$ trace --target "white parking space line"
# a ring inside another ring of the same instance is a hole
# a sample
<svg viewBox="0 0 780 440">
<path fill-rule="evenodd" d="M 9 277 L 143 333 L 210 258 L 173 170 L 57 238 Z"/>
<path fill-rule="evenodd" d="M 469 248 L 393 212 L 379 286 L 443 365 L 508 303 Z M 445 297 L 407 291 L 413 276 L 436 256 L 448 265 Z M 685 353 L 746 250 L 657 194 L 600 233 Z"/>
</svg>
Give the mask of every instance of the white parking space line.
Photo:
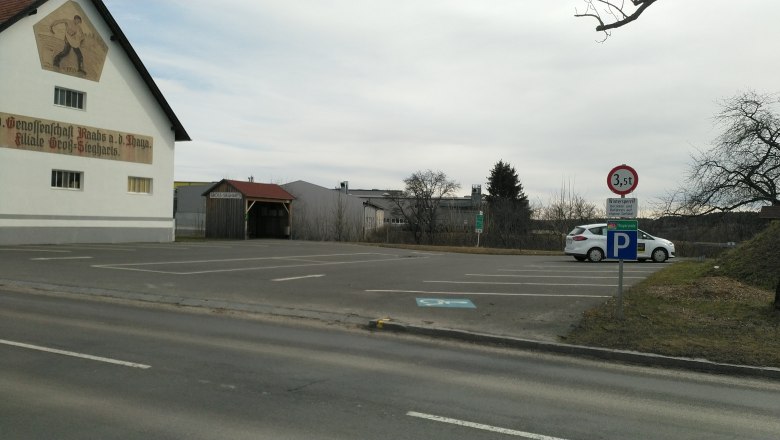
<svg viewBox="0 0 780 440">
<path fill-rule="evenodd" d="M 60 253 L 71 253 L 71 251 L 67 250 L 40 249 L 38 248 L 0 248 L 0 251 L 5 252 L 37 252 Z"/>
<path fill-rule="evenodd" d="M 0 339 L 0 344 L 50 353 L 85 359 L 106 363 L 135 368 L 144 369 L 148 369 L 152 366 L 143 364 L 136 363 L 114 359 L 96 356 L 80 353 L 56 349 L 23 343 Z"/>
<path fill-rule="evenodd" d="M 410 411 L 405 414 L 411 417 L 460 426 L 475 429 L 534 440 L 566 440 L 566 439 L 539 434 L 498 427 L 479 423 L 472 422 L 446 417 L 412 411 Z"/>
<path fill-rule="evenodd" d="M 564 275 L 515 275 L 493 274 L 465 274 L 465 276 L 488 277 L 520 278 L 562 278 L 585 279 L 613 279 L 617 277 L 617 273 L 613 276 L 586 276 Z M 646 277 L 634 276 L 624 276 L 623 279 L 643 279 Z"/>
<path fill-rule="evenodd" d="M 575 294 L 533 293 L 505 293 L 483 292 L 465 292 L 443 291 L 401 290 L 385 289 L 371 289 L 364 292 L 385 293 L 406 293 L 415 294 L 438 295 L 458 295 L 481 296 L 506 296 L 529 297 L 550 297 L 573 298 L 608 298 L 612 295 L 597 295 Z"/>
<path fill-rule="evenodd" d="M 67 249 L 78 250 L 86 249 L 87 250 L 101 250 L 116 251 L 133 252 L 137 249 L 130 247 L 106 246 L 94 245 L 90 246 L 80 245 L 74 246 L 76 245 L 64 245 Z"/>
<path fill-rule="evenodd" d="M 408 261 L 408 258 L 399 258 L 398 256 L 378 253 L 345 253 L 343 254 L 321 254 L 281 257 L 264 257 L 225 259 L 203 260 L 166 261 L 158 262 L 95 265 L 91 267 L 98 268 L 178 275 L 191 275 L 246 271 L 319 266 L 361 264 L 394 261 Z M 235 266 L 240 263 L 255 262 L 294 262 L 303 260 L 304 264 L 276 264 L 268 266 L 234 267 L 200 270 L 180 271 L 153 269 L 149 267 L 159 267 L 169 265 L 198 265 L 207 264 L 212 266 L 221 263 L 231 263 Z M 358 260 L 317 261 L 312 258 L 353 257 L 359 257 L 364 258 L 372 255 L 374 258 Z M 414 258 L 426 258 L 421 255 Z"/>
<path fill-rule="evenodd" d="M 201 244 L 197 243 L 189 243 L 185 245 L 172 245 L 175 246 L 180 246 L 188 248 L 206 248 L 227 249 L 232 249 L 236 248 L 234 246 L 224 245 Z M 266 247 L 268 246 L 264 246 L 262 247 Z"/>
<path fill-rule="evenodd" d="M 496 269 L 500 272 L 522 272 L 545 273 L 549 272 L 554 273 L 561 273 L 561 269 Z M 566 270 L 565 273 L 570 274 L 588 274 L 601 273 L 618 274 L 618 267 L 613 269 L 601 270 Z M 634 269 L 626 268 L 623 273 L 639 273 L 648 274 L 653 273 L 658 269 Z"/>
<path fill-rule="evenodd" d="M 521 285 L 544 286 L 556 286 L 579 287 L 617 287 L 617 284 L 601 284 L 579 283 L 543 283 L 521 282 L 503 282 L 459 281 L 448 281 L 426 280 L 425 279 L 424 283 L 458 284 L 470 284 L 493 285 Z"/>
<path fill-rule="evenodd" d="M 290 281 L 303 279 L 314 278 L 324 277 L 326 275 L 324 274 L 315 274 L 313 275 L 307 275 L 294 277 L 282 278 L 272 279 L 271 281 L 277 282 Z"/>
<path fill-rule="evenodd" d="M 69 257 L 42 257 L 32 258 L 29 260 L 34 261 L 39 261 L 60 260 L 68 260 L 87 259 L 91 259 L 94 257 L 88 256 L 73 256 Z"/>
</svg>

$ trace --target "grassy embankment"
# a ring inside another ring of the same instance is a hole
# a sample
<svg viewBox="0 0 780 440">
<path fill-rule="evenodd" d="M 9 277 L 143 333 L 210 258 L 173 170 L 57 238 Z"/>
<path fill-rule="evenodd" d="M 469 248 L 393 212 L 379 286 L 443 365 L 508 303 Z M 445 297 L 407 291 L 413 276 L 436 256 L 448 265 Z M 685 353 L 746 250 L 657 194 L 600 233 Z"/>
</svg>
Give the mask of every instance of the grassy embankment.
<svg viewBox="0 0 780 440">
<path fill-rule="evenodd" d="M 579 326 L 564 339 L 569 343 L 641 351 L 665 355 L 708 359 L 712 361 L 747 365 L 780 367 L 780 311 L 773 308 L 774 292 L 780 277 L 780 222 L 775 222 L 751 240 L 724 254 L 716 260 L 678 262 L 658 272 L 632 288 L 624 295 L 624 320 L 616 319 L 616 301 L 612 300 L 585 313 Z"/>
</svg>

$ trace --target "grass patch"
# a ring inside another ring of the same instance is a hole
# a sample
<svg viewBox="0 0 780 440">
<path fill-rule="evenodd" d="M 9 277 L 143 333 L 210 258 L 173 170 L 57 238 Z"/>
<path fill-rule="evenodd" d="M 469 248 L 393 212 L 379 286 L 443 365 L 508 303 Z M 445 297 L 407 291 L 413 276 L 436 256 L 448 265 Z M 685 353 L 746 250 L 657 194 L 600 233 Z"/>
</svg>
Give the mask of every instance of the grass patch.
<svg viewBox="0 0 780 440">
<path fill-rule="evenodd" d="M 763 231 L 750 240 L 733 249 L 721 255 L 718 259 L 721 274 L 768 290 L 774 290 L 780 280 L 780 221 L 774 221 Z"/>
<path fill-rule="evenodd" d="M 610 299 L 606 304 L 585 312 L 579 326 L 564 339 L 568 343 L 655 353 L 664 355 L 707 359 L 712 361 L 748 365 L 780 367 L 780 313 L 772 307 L 774 292 L 746 284 L 732 278 L 713 274 L 714 260 L 701 261 L 688 261 L 672 264 L 667 268 L 652 275 L 624 295 L 624 320 L 617 319 L 616 300 Z"/>
</svg>

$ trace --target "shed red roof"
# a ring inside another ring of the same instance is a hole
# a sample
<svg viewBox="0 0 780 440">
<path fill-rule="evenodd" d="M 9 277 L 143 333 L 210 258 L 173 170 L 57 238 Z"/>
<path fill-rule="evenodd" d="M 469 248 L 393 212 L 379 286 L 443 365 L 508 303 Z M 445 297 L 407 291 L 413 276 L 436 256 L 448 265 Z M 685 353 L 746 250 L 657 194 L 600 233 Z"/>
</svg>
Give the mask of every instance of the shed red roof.
<svg viewBox="0 0 780 440">
<path fill-rule="evenodd" d="M 0 25 L 23 11 L 27 8 L 31 7 L 36 0 L 0 0 Z"/>
<path fill-rule="evenodd" d="M 296 198 L 277 184 L 270 184 L 231 180 L 224 180 L 230 185 L 234 187 L 246 197 L 251 198 L 282 200 L 293 200 Z"/>
</svg>

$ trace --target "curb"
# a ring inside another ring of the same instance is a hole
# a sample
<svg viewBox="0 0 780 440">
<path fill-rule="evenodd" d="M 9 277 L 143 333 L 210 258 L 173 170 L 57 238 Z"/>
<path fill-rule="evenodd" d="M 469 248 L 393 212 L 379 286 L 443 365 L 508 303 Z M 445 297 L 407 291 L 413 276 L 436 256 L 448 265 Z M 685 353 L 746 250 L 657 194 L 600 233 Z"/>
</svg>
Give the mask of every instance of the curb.
<svg viewBox="0 0 780 440">
<path fill-rule="evenodd" d="M 718 363 L 703 359 L 676 357 L 633 351 L 584 346 L 524 339 L 520 338 L 479 333 L 475 332 L 443 328 L 436 328 L 413 325 L 395 322 L 388 318 L 370 320 L 368 327 L 375 330 L 382 330 L 394 332 L 443 338 L 467 342 L 494 345 L 557 354 L 580 356 L 602 360 L 617 361 L 628 364 L 679 369 L 701 372 L 773 379 L 780 379 L 780 368 L 768 367 L 758 367 L 745 365 Z"/>
<path fill-rule="evenodd" d="M 541 341 L 452 329 L 420 326 L 395 321 L 390 318 L 371 319 L 357 315 L 247 303 L 242 303 L 205 299 L 90 288 L 79 288 L 41 283 L 27 282 L 0 279 L 0 287 L 23 293 L 66 294 L 119 299 L 142 302 L 198 308 L 221 309 L 266 315 L 317 320 L 324 322 L 342 323 L 375 330 L 417 335 L 557 354 L 586 357 L 595 359 L 616 361 L 636 365 L 671 368 L 710 373 L 772 379 L 780 379 L 780 368 L 718 363 L 702 359 L 675 357 L 632 351 L 583 346 Z"/>
</svg>

